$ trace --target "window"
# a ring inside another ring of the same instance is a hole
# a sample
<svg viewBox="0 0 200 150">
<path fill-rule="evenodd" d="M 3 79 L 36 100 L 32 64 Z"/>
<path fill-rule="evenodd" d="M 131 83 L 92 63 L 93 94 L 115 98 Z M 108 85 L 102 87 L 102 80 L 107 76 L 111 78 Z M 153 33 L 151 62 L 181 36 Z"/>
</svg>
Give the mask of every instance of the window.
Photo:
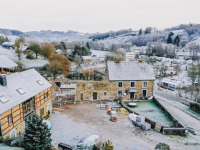
<svg viewBox="0 0 200 150">
<path fill-rule="evenodd" d="M 104 96 L 107 96 L 107 92 L 104 92 Z"/>
<path fill-rule="evenodd" d="M 119 90 L 118 93 L 118 97 L 122 97 L 122 90 Z"/>
<path fill-rule="evenodd" d="M 123 86 L 123 82 L 118 82 L 118 87 L 122 87 Z"/>
<path fill-rule="evenodd" d="M 37 82 L 41 85 L 45 84 L 41 81 L 39 80 L 38 80 Z"/>
<path fill-rule="evenodd" d="M 131 87 L 135 87 L 135 82 L 131 82 Z"/>
<path fill-rule="evenodd" d="M 26 92 L 22 89 L 21 88 L 17 90 L 21 95 L 25 94 Z"/>
<path fill-rule="evenodd" d="M 89 83 L 89 89 L 91 89 L 91 83 Z"/>
<path fill-rule="evenodd" d="M 1 95 L 0 100 L 2 103 L 5 103 L 10 100 L 6 99 L 3 95 L 2 97 Z"/>
<path fill-rule="evenodd" d="M 128 95 L 128 91 L 130 90 L 125 90 L 126 95 Z"/>
<path fill-rule="evenodd" d="M 145 82 L 147 81 L 143 82 L 143 87 L 147 87 L 147 82 Z"/>
<path fill-rule="evenodd" d="M 12 125 L 13 121 L 12 123 L 12 114 L 8 116 L 8 119 L 9 125 Z"/>
<path fill-rule="evenodd" d="M 48 99 L 48 93 L 46 93 L 45 92 L 44 97 L 45 100 Z"/>
</svg>

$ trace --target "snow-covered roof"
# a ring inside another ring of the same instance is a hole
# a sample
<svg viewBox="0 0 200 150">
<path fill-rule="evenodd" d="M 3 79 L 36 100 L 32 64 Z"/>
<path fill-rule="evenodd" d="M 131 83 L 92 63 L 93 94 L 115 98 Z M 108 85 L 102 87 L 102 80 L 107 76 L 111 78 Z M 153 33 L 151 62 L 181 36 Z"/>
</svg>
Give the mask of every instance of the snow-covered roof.
<svg viewBox="0 0 200 150">
<path fill-rule="evenodd" d="M 143 62 L 144 63 L 132 62 L 124 61 L 120 61 L 119 63 L 112 61 L 108 61 L 107 63 L 109 79 L 111 81 L 126 81 L 143 80 L 155 80 L 154 71 L 153 73 L 153 68 L 149 65 Z"/>
<path fill-rule="evenodd" d="M 8 58 L 4 55 L 0 55 L 0 68 L 10 68 L 18 66 L 17 64 Z"/>
<path fill-rule="evenodd" d="M 80 64 L 80 67 L 83 69 L 93 69 L 95 67 L 90 64 Z"/>
<path fill-rule="evenodd" d="M 4 46 L 12 46 L 16 43 L 6 42 L 5 42 L 1 45 Z"/>
<path fill-rule="evenodd" d="M 83 59 L 92 59 L 92 57 L 90 56 L 82 56 Z"/>
<path fill-rule="evenodd" d="M 7 86 L 4 86 L 0 85 L 0 97 L 4 96 L 8 101 L 4 103 L 3 104 L 0 100 L 0 114 L 1 114 L 18 105 L 34 96 L 48 88 L 51 87 L 51 84 L 44 78 L 34 69 L 31 69 L 26 71 L 6 76 L 7 80 Z M 24 94 L 20 94 L 18 90 L 21 89 L 25 92 Z M 40 82 L 44 84 L 40 84 L 36 81 L 42 81 Z"/>
<path fill-rule="evenodd" d="M 22 46 L 18 49 L 24 51 L 28 49 L 30 47 L 26 46 Z"/>
</svg>

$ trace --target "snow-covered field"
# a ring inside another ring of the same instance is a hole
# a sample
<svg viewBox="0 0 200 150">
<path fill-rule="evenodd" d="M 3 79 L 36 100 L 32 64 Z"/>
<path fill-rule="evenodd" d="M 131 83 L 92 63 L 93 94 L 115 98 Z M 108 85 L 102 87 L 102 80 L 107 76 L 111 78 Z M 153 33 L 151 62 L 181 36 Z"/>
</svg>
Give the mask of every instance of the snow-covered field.
<svg viewBox="0 0 200 150">
<path fill-rule="evenodd" d="M 48 61 L 43 59 L 44 58 L 39 57 L 38 59 L 34 59 L 30 60 L 31 59 L 26 59 L 26 55 L 22 55 L 22 59 L 21 61 L 24 66 L 24 68 L 28 68 L 26 69 L 34 67 L 39 67 L 43 66 L 48 63 Z M 4 55 L 8 57 L 10 59 L 15 62 L 18 62 L 19 61 L 17 55 L 16 55 L 14 50 L 10 50 L 0 47 L 0 55 Z"/>
</svg>

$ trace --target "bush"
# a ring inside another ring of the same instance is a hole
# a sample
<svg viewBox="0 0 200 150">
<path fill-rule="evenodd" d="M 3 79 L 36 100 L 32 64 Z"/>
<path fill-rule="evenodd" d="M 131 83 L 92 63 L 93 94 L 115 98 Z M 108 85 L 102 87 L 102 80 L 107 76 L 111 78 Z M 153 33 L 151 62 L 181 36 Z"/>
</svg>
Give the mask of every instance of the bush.
<svg viewBox="0 0 200 150">
<path fill-rule="evenodd" d="M 108 140 L 108 141 L 102 144 L 102 149 L 105 150 L 113 150 L 114 148 L 114 146 L 113 146 L 111 141 Z"/>
<path fill-rule="evenodd" d="M 3 143 L 4 139 L 4 138 L 0 136 L 0 143 Z"/>
<path fill-rule="evenodd" d="M 15 139 L 13 138 L 7 137 L 4 139 L 4 143 L 8 146 L 11 146 L 11 142 Z"/>
<path fill-rule="evenodd" d="M 190 109 L 191 109 L 196 112 L 199 113 L 200 113 L 200 104 L 196 103 L 190 103 Z"/>
<path fill-rule="evenodd" d="M 32 53 L 28 53 L 26 57 L 28 59 L 34 59 L 33 54 Z"/>
<path fill-rule="evenodd" d="M 164 143 L 160 143 L 156 145 L 155 150 L 171 150 L 169 145 L 168 145 Z"/>
</svg>

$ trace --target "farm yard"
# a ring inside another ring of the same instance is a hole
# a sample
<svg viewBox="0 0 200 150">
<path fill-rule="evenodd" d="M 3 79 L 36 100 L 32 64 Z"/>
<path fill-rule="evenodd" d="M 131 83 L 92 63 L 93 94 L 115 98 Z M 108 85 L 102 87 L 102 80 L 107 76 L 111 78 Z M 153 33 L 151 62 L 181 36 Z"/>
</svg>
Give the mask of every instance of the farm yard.
<svg viewBox="0 0 200 150">
<path fill-rule="evenodd" d="M 52 123 L 52 127 L 51 131 L 52 135 L 52 144 L 56 149 L 59 143 L 65 143 L 69 145 L 74 146 L 79 143 L 84 141 L 87 138 L 92 135 L 98 135 L 101 139 L 101 141 L 105 141 L 109 139 L 114 145 L 114 149 L 119 150 L 129 149 L 130 150 L 134 149 L 141 150 L 150 150 L 154 149 L 156 145 L 160 142 L 166 143 L 170 145 L 171 149 L 182 150 L 180 149 L 189 150 L 198 150 L 200 146 L 199 135 L 194 135 L 190 133 L 187 137 L 164 135 L 155 131 L 152 129 L 148 131 L 144 131 L 139 127 L 134 126 L 127 116 L 121 116 L 119 120 L 116 122 L 109 121 L 111 117 L 108 115 L 106 110 L 103 110 L 98 107 L 97 103 L 93 102 L 94 103 L 83 103 L 82 103 L 62 105 L 63 106 L 54 106 L 53 111 L 55 112 L 51 116 L 50 120 Z"/>
</svg>

